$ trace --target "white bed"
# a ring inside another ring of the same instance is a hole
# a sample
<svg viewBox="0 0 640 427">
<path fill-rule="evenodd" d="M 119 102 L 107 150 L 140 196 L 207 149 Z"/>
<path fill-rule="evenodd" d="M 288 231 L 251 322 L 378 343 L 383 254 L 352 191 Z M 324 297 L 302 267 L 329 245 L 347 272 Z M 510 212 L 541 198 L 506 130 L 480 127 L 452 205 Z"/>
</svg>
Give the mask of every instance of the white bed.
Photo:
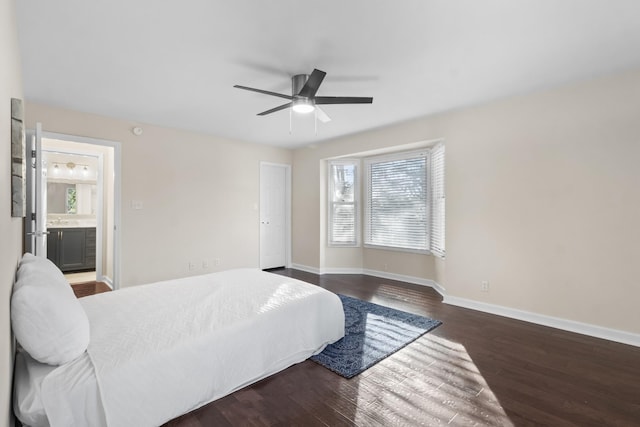
<svg viewBox="0 0 640 427">
<path fill-rule="evenodd" d="M 338 296 L 321 288 L 304 282 L 254 269 L 240 269 L 140 286 L 83 298 L 79 300 L 88 318 L 90 329 L 90 340 L 86 351 L 72 361 L 58 366 L 40 363 L 23 351 L 17 355 L 14 408 L 20 421 L 33 426 L 156 426 L 306 359 L 344 335 L 344 313 Z"/>
</svg>

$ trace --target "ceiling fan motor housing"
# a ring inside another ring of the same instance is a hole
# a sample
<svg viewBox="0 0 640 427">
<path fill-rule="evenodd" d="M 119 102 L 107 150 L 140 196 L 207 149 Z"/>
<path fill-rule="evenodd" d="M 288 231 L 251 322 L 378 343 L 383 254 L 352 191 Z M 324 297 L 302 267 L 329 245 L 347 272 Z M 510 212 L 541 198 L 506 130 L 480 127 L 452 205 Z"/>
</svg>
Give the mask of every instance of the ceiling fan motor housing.
<svg viewBox="0 0 640 427">
<path fill-rule="evenodd" d="M 300 92 L 308 80 L 310 75 L 304 74 L 299 74 L 292 77 L 292 97 L 293 95 L 292 106 L 293 110 L 299 113 L 307 113 L 312 112 L 315 108 L 315 104 L 314 99 L 305 96 L 299 95 Z"/>
<path fill-rule="evenodd" d="M 305 74 L 297 74 L 299 75 L 294 75 L 292 78 L 292 96 L 297 96 L 307 81 L 309 77 L 309 75 Z"/>
</svg>

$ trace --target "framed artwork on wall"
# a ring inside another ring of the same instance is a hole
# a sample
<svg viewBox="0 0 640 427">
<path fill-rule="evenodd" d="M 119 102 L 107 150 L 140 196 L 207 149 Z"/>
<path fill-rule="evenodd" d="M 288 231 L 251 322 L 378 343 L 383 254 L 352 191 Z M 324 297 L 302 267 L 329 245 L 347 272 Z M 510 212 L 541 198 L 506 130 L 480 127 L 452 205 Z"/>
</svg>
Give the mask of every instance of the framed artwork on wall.
<svg viewBox="0 0 640 427">
<path fill-rule="evenodd" d="M 23 104 L 21 99 L 11 98 L 11 184 L 12 206 L 12 217 L 25 217 L 25 200 L 26 189 L 25 184 L 26 172 L 25 149 L 25 140 L 24 117 Z"/>
</svg>

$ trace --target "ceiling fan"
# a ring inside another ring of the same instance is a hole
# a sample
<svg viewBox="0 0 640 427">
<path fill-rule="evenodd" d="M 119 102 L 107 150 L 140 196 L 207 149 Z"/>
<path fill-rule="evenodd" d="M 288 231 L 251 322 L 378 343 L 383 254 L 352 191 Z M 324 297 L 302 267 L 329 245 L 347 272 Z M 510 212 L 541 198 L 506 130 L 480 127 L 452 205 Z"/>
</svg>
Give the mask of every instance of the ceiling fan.
<svg viewBox="0 0 640 427">
<path fill-rule="evenodd" d="M 284 104 L 266 111 L 256 114 L 260 116 L 267 115 L 285 109 L 290 108 L 294 111 L 300 113 L 308 113 L 316 111 L 317 118 L 323 122 L 327 122 L 331 120 L 329 117 L 318 105 L 340 104 L 369 104 L 373 102 L 373 97 L 350 97 L 328 96 L 315 96 L 326 74 L 323 70 L 314 69 L 310 75 L 302 74 L 295 75 L 291 78 L 292 82 L 292 95 L 288 95 L 239 85 L 233 85 L 237 88 L 283 98 L 291 101 Z"/>
</svg>

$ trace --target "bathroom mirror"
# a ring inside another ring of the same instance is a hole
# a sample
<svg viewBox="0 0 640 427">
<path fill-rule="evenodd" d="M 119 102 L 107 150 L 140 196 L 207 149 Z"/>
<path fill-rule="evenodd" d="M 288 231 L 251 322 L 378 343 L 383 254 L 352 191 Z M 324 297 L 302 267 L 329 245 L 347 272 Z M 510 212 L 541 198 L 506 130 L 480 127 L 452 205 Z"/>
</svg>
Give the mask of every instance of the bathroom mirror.
<svg viewBox="0 0 640 427">
<path fill-rule="evenodd" d="M 48 214 L 68 214 L 95 215 L 96 211 L 96 203 L 97 189 L 96 184 L 59 182 L 47 182 L 47 210 Z"/>
</svg>

